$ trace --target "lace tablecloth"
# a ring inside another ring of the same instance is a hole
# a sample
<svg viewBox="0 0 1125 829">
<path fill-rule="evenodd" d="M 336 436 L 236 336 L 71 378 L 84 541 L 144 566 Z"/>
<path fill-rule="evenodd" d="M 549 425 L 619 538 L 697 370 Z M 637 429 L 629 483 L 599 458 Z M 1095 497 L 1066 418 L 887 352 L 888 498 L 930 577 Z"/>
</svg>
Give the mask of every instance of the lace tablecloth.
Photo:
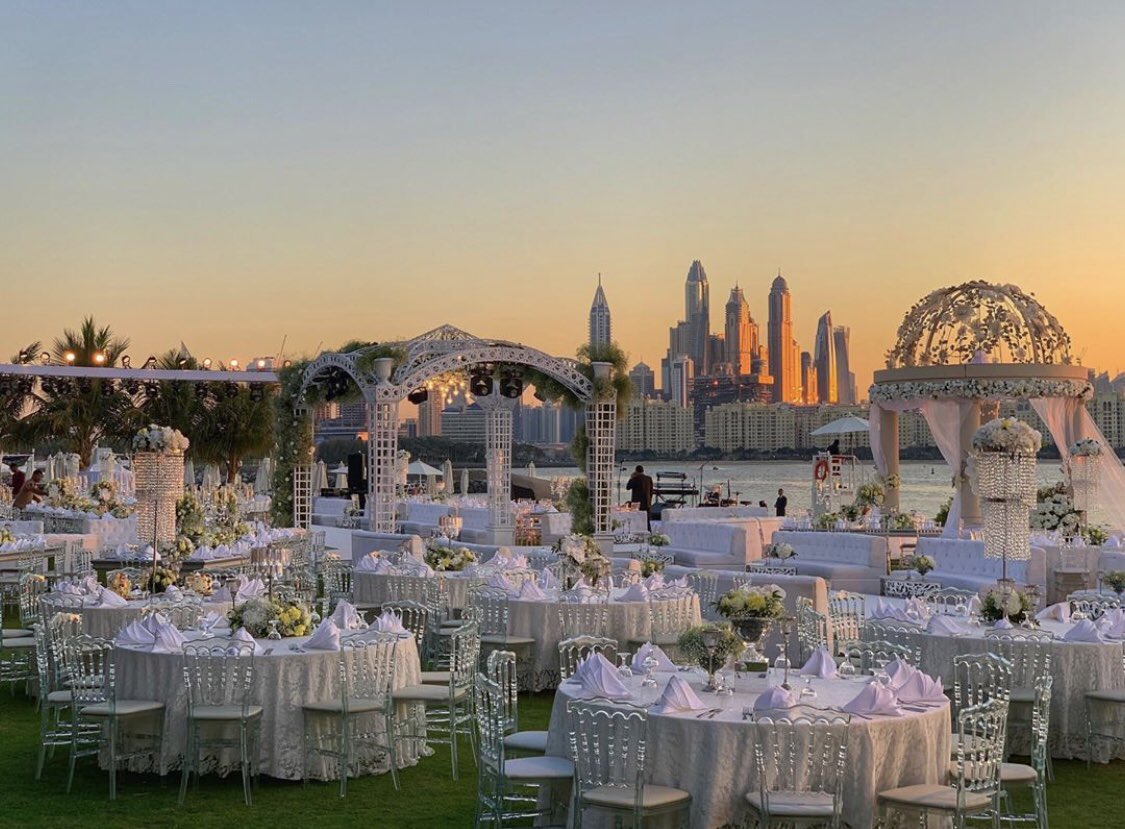
<svg viewBox="0 0 1125 829">
<path fill-rule="evenodd" d="M 260 773 L 282 779 L 298 780 L 302 778 L 304 740 L 302 704 L 339 698 L 339 651 L 291 651 L 305 641 L 304 637 L 277 641 L 259 640 L 261 646 L 274 651 L 256 658 L 251 702 L 264 707 L 261 729 Z M 187 737 L 187 696 L 183 673 L 184 660 L 181 654 L 152 653 L 119 647 L 115 649 L 118 699 L 158 699 L 166 703 L 162 765 L 167 769 L 179 768 Z M 419 656 L 413 637 L 401 638 L 396 650 L 393 685 L 397 688 L 420 682 Z M 237 751 L 222 752 L 221 756 L 205 758 L 202 771 L 223 774 L 238 770 Z M 319 779 L 335 778 L 335 764 L 314 756 L 310 760 L 310 776 Z M 360 756 L 360 774 L 384 773 L 390 769 L 385 759 Z M 417 763 L 417 755 L 410 742 L 402 742 L 399 751 L 399 768 Z M 131 767 L 136 771 L 157 771 L 146 759 Z M 398 713 L 400 721 L 411 715 L 408 706 L 400 706 Z M 381 731 L 382 722 L 374 727 Z"/>
<path fill-rule="evenodd" d="M 541 601 L 513 599 L 509 603 L 509 635 L 535 639 L 532 649 L 532 690 L 539 691 L 555 687 L 559 679 L 558 644 L 563 637 L 557 593 L 548 590 L 548 599 Z M 621 650 L 627 650 L 629 641 L 647 639 L 650 634 L 649 602 L 627 602 L 609 601 L 607 637 L 617 640 Z M 694 597 L 692 625 L 701 623 L 698 597 Z M 617 588 L 612 595 L 620 595 L 623 591 Z"/>
<path fill-rule="evenodd" d="M 135 600 L 129 601 L 127 605 L 120 607 L 65 607 L 53 604 L 49 596 L 40 600 L 60 612 L 78 613 L 82 618 L 82 634 L 109 639 L 114 638 L 120 629 L 130 622 L 140 618 L 144 609 L 150 604 L 148 599 Z M 212 611 L 224 614 L 230 609 L 230 605 L 203 603 L 203 614 Z"/>
<path fill-rule="evenodd" d="M 700 692 L 701 682 L 693 675 L 693 685 L 705 705 L 724 709 L 712 718 L 699 718 L 696 712 L 669 715 L 649 714 L 645 777 L 648 782 L 688 790 L 692 795 L 690 826 L 696 829 L 711 829 L 742 820 L 747 812 L 743 795 L 758 786 L 754 750 L 760 725 L 742 719 L 742 710 L 767 688 L 766 679 L 744 676 L 736 681 L 734 696 L 716 696 Z M 901 786 L 944 782 L 949 764 L 951 723 L 948 703 L 922 712 L 909 711 L 899 717 L 853 718 L 849 726 L 848 755 L 843 794 L 843 819 L 853 828 L 874 826 L 876 793 Z M 556 695 L 550 722 L 547 754 L 568 757 L 566 705 L 579 687 L 565 682 Z M 811 683 L 818 697 L 807 704 L 828 708 L 843 706 L 862 691 L 863 681 L 815 680 Z M 661 672 L 657 689 L 641 689 L 639 676 L 627 682 L 640 704 L 649 704 L 656 699 L 671 675 Z M 587 818 L 582 826 L 607 825 Z M 555 790 L 555 798 L 562 798 L 566 792 Z"/>
<path fill-rule="evenodd" d="M 353 590 L 356 603 L 362 605 L 380 605 L 387 600 L 387 585 L 390 580 L 403 577 L 392 574 L 381 574 L 358 571 L 353 571 Z M 462 609 L 469 605 L 469 589 L 470 579 L 466 574 L 458 572 L 443 573 L 449 608 Z"/>
</svg>

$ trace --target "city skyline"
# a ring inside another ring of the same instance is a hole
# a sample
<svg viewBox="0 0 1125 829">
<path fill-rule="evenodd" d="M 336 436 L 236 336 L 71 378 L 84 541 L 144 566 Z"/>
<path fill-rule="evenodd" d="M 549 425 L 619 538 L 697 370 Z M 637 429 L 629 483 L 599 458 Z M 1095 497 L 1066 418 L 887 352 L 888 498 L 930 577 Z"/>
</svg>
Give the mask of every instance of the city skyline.
<svg viewBox="0 0 1125 829">
<path fill-rule="evenodd" d="M 851 369 L 862 397 L 909 306 L 935 288 L 977 278 L 1019 284 L 1061 319 L 1083 364 L 1114 375 L 1125 367 L 1113 315 L 1094 312 L 1084 282 L 1096 287 L 1100 307 L 1125 307 L 1124 189 L 1125 57 L 1116 41 L 1125 21 L 1120 4 L 944 4 L 939 8 L 820 4 L 791 8 L 716 2 L 607 9 L 602 6 L 400 9 L 341 3 L 334 14 L 285 3 L 183 8 L 107 4 L 0 7 L 0 102 L 8 116 L 0 138 L 0 174 L 5 182 L 0 251 L 8 315 L 0 340 L 5 358 L 31 340 L 50 340 L 89 314 L 133 340 L 133 354 L 159 353 L 184 341 L 195 354 L 223 361 L 278 354 L 301 356 L 354 339 L 404 339 L 443 323 L 569 356 L 583 342 L 593 278 L 600 271 L 614 306 L 613 333 L 631 359 L 657 367 L 667 348 L 667 325 L 681 315 L 683 268 L 696 258 L 705 264 L 717 302 L 737 283 L 763 331 L 767 289 L 780 264 L 794 294 L 793 327 L 805 351 L 824 311 L 850 327 Z"/>
</svg>

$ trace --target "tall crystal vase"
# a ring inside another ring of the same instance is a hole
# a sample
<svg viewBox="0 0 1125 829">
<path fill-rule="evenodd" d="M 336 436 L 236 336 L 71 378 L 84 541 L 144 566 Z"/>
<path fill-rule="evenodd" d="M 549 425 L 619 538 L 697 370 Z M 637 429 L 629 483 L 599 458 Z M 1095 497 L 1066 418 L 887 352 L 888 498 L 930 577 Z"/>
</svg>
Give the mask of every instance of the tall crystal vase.
<svg viewBox="0 0 1125 829">
<path fill-rule="evenodd" d="M 981 508 L 984 526 L 985 557 L 1002 559 L 1004 563 L 1003 580 L 1007 580 L 1007 561 L 1012 560 L 1027 560 L 1030 556 L 1029 512 L 1035 502 L 1036 488 L 1036 458 L 1033 454 L 979 451 L 974 456 L 977 494 L 982 498 Z"/>
<path fill-rule="evenodd" d="M 184 458 L 182 452 L 139 452 L 134 455 L 133 464 L 137 505 L 138 542 L 142 545 L 153 544 L 158 548 L 162 542 L 170 542 L 175 539 L 176 523 L 175 509 L 177 500 L 182 496 L 184 484 Z"/>
</svg>

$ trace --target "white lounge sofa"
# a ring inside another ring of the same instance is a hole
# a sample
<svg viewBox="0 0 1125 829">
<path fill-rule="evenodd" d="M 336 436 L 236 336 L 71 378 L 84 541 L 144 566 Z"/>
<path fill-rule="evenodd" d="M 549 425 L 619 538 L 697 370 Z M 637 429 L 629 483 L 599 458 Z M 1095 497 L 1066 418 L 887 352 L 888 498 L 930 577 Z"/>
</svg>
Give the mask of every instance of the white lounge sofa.
<svg viewBox="0 0 1125 829">
<path fill-rule="evenodd" d="M 770 516 L 767 508 L 752 506 L 730 506 L 728 507 L 686 507 L 666 508 L 661 513 L 661 521 L 665 522 L 736 519 L 747 518 L 761 518 Z"/>
<path fill-rule="evenodd" d="M 670 544 L 659 551 L 673 556 L 676 564 L 697 568 L 742 570 L 750 560 L 754 549 L 751 544 L 756 535 L 749 532 L 746 527 L 733 523 L 698 521 L 693 522 L 672 522 L 662 529 L 669 536 Z M 757 558 L 761 554 L 759 544 Z"/>
<path fill-rule="evenodd" d="M 857 533 L 806 532 L 800 531 L 778 531 L 773 534 L 773 543 L 788 543 L 796 552 L 796 556 L 783 561 L 785 565 L 795 567 L 800 575 L 819 576 L 829 582 L 831 589 L 876 594 L 881 591 L 881 580 L 886 574 L 887 545 L 884 537 Z"/>
<path fill-rule="evenodd" d="M 984 541 L 966 539 L 921 537 L 917 545 L 916 554 L 929 556 L 935 561 L 935 568 L 927 574 L 927 579 L 940 582 L 945 586 L 976 591 L 992 588 L 1002 576 L 1002 559 L 984 557 Z M 1032 547 L 1028 561 L 1008 561 L 1008 577 L 1019 584 L 1035 584 L 1045 591 L 1046 583 L 1046 553 L 1042 548 Z"/>
</svg>

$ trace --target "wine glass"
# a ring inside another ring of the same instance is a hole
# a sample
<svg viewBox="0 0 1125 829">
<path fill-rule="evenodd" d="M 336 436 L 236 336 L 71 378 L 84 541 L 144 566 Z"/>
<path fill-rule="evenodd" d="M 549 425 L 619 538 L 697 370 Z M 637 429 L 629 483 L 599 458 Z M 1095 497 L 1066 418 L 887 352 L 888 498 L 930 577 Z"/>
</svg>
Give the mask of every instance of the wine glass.
<svg viewBox="0 0 1125 829">
<path fill-rule="evenodd" d="M 880 685 L 887 686 L 891 683 L 889 675 L 886 671 L 886 666 L 889 660 L 888 656 L 884 654 L 875 654 L 874 661 L 877 667 L 875 674 L 875 679 Z"/>
<path fill-rule="evenodd" d="M 626 653 L 620 653 L 618 656 L 618 676 L 624 680 L 631 679 L 634 675 L 630 665 L 630 654 Z"/>
<path fill-rule="evenodd" d="M 275 619 L 270 619 L 268 622 L 268 628 L 267 639 L 272 640 L 280 640 L 282 637 L 279 631 L 279 620 Z"/>
<path fill-rule="evenodd" d="M 810 702 L 817 698 L 817 692 L 812 686 L 812 676 L 806 676 L 804 679 L 804 684 L 799 695 L 801 703 Z"/>
<path fill-rule="evenodd" d="M 775 659 L 773 665 L 776 676 L 776 683 L 779 685 L 783 684 L 788 670 L 791 666 L 786 654 L 785 644 L 778 644 L 778 655 Z"/>
<path fill-rule="evenodd" d="M 837 674 L 840 679 L 847 681 L 854 679 L 856 675 L 856 669 L 854 663 L 849 659 L 845 657 L 838 667 Z"/>
<path fill-rule="evenodd" d="M 643 661 L 645 672 L 644 678 L 642 682 L 642 687 L 655 687 L 657 683 L 654 673 L 655 668 L 659 665 L 658 661 L 651 650 L 646 655 Z"/>
</svg>

